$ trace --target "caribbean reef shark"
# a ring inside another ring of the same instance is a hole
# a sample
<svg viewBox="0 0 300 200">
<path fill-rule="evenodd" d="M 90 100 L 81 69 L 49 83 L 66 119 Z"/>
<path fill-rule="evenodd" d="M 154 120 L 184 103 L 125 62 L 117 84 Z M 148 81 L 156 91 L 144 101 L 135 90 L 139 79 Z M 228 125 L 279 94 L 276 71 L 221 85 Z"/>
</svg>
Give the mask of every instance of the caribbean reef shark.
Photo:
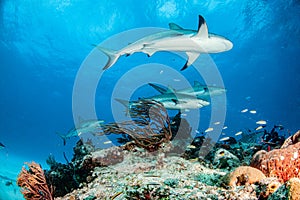
<svg viewBox="0 0 300 200">
<path fill-rule="evenodd" d="M 168 89 L 165 88 L 152 83 L 150 83 L 148 84 L 162 94 L 170 93 L 174 93 L 174 92 L 178 94 L 192 95 L 196 96 L 196 97 L 206 101 L 212 96 L 220 95 L 226 92 L 226 89 L 218 87 L 204 85 L 197 81 L 194 81 L 194 86 L 192 87 L 187 88 L 179 90 L 175 90 L 175 89 L 169 87 Z"/>
<path fill-rule="evenodd" d="M 5 148 L 5 144 L 4 146 L 0 141 L 0 149 Z"/>
<path fill-rule="evenodd" d="M 86 133 L 93 133 L 101 129 L 101 125 L 105 122 L 102 120 L 86 120 L 88 121 L 83 121 L 79 123 L 78 127 L 75 127 L 71 129 L 65 134 L 57 133 L 63 140 L 63 144 L 66 145 L 66 140 L 72 137 L 80 136 L 81 134 Z"/>
<path fill-rule="evenodd" d="M 170 51 L 185 52 L 188 58 L 184 66 L 181 70 L 183 70 L 192 65 L 194 61 L 198 58 L 201 53 L 217 53 L 226 51 L 231 50 L 233 46 L 232 42 L 225 38 L 208 32 L 208 28 L 204 18 L 200 14 L 199 17 L 198 30 L 193 30 L 185 29 L 174 23 L 170 23 L 169 26 L 170 30 L 168 30 L 149 35 L 134 42 L 119 50 L 112 50 L 99 46 L 97 46 L 98 49 L 108 56 L 108 60 L 106 64 L 103 69 L 104 70 L 110 68 L 118 60 L 120 56 L 124 55 L 128 56 L 133 54 L 137 52 L 142 52 L 146 54 L 150 57 L 151 56 L 158 51 Z"/>
<path fill-rule="evenodd" d="M 142 100 L 152 100 L 157 101 L 163 104 L 163 106 L 167 109 L 174 110 L 178 110 L 197 109 L 206 106 L 207 106 L 211 103 L 202 99 L 196 98 L 195 96 L 177 93 L 173 92 L 174 93 L 165 93 L 147 98 L 139 99 Z M 119 99 L 114 99 L 123 104 L 126 108 L 130 109 L 134 104 L 138 104 L 139 101 L 130 101 Z"/>
</svg>

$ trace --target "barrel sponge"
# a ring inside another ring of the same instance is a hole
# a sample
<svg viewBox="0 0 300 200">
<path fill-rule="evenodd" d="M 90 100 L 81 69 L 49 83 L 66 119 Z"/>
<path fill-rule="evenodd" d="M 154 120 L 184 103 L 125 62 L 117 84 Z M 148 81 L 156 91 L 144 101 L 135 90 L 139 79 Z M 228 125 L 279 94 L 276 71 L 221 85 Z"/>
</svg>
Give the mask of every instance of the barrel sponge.
<svg viewBox="0 0 300 200">
<path fill-rule="evenodd" d="M 295 177 L 300 178 L 300 172 L 299 174 L 300 165 L 300 161 L 299 157 L 300 151 L 300 142 L 297 142 L 297 143 L 289 145 L 284 148 L 279 149 L 275 149 L 269 152 L 267 152 L 263 150 L 257 152 L 253 157 L 250 166 L 254 167 L 260 170 L 268 177 L 277 177 L 279 181 L 283 183 L 290 179 L 291 178 Z"/>
</svg>

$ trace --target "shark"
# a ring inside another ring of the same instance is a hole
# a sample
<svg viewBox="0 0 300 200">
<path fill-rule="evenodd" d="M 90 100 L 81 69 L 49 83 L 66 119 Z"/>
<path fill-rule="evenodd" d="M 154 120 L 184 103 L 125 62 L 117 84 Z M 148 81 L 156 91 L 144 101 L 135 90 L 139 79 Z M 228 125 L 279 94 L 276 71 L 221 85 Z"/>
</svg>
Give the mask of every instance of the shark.
<svg viewBox="0 0 300 200">
<path fill-rule="evenodd" d="M 179 90 L 176 90 L 170 87 L 166 89 L 167 88 L 162 87 L 152 83 L 148 83 L 149 85 L 162 94 L 171 93 L 184 94 L 189 95 L 193 95 L 200 99 L 208 101 L 211 96 L 214 96 L 224 94 L 226 91 L 226 89 L 224 88 L 213 86 L 209 86 L 199 83 L 201 82 L 195 81 L 194 80 L 194 85 L 191 87 Z"/>
<path fill-rule="evenodd" d="M 0 149 L 5 148 L 5 145 L 0 142 Z"/>
<path fill-rule="evenodd" d="M 183 110 L 196 109 L 201 108 L 210 104 L 208 101 L 201 99 L 195 97 L 195 96 L 184 94 L 177 93 L 173 92 L 174 93 L 165 93 L 146 98 L 138 99 L 141 100 L 153 100 L 162 103 L 165 108 L 171 110 Z M 114 99 L 119 102 L 129 109 L 135 104 L 139 104 L 139 101 L 129 101 L 116 98 Z"/>
<path fill-rule="evenodd" d="M 71 129 L 65 134 L 59 133 L 55 133 L 63 139 L 63 144 L 66 145 L 66 140 L 72 137 L 76 137 L 79 136 L 84 133 L 88 133 L 88 132 L 92 133 L 101 129 L 102 124 L 103 126 L 104 121 L 102 120 L 86 120 L 88 121 L 84 121 L 80 122 L 78 126 Z"/>
<path fill-rule="evenodd" d="M 154 34 L 148 35 L 132 43 L 119 50 L 114 50 L 108 49 L 98 45 L 99 46 L 95 45 L 97 49 L 101 51 L 108 56 L 108 60 L 103 69 L 104 70 L 108 69 L 115 64 L 120 57 L 124 55 L 129 56 L 137 52 L 141 52 L 147 54 L 149 58 L 150 56 L 159 51 L 166 51 L 185 52 L 187 56 L 187 60 L 183 67 L 182 67 L 181 71 L 191 66 L 201 53 L 218 53 L 228 51 L 233 48 L 233 43 L 229 40 L 224 37 L 214 34 L 208 32 L 208 28 L 205 19 L 199 14 L 198 30 L 185 29 L 178 25 L 174 23 L 169 23 L 169 30 L 162 31 Z"/>
</svg>

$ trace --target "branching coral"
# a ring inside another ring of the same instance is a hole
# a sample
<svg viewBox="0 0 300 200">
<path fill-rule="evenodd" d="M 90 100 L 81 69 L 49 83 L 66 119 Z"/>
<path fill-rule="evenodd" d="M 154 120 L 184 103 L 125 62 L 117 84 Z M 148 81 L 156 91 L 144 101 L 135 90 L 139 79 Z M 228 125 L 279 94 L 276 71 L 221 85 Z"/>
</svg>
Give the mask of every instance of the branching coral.
<svg viewBox="0 0 300 200">
<path fill-rule="evenodd" d="M 23 166 L 22 170 L 19 175 L 17 181 L 18 187 L 19 185 L 22 189 L 22 193 L 27 200 L 51 200 L 53 199 L 52 194 L 52 189 L 50 190 L 47 184 L 45 176 L 43 171 L 39 164 L 35 163 L 36 162 L 32 162 L 30 163 L 26 163 L 30 169 L 28 170 L 24 167 Z"/>
<path fill-rule="evenodd" d="M 300 165 L 299 155 L 300 153 L 300 142 L 295 142 L 298 141 L 294 138 L 298 138 L 299 134 L 299 130 L 293 137 L 287 139 L 285 143 L 284 148 L 279 149 L 275 149 L 269 152 L 262 150 L 257 152 L 253 157 L 250 165 L 255 168 L 259 169 L 268 177 L 277 177 L 281 182 L 285 182 L 291 178 L 296 177 L 300 178 L 300 171 L 299 173 Z"/>
</svg>

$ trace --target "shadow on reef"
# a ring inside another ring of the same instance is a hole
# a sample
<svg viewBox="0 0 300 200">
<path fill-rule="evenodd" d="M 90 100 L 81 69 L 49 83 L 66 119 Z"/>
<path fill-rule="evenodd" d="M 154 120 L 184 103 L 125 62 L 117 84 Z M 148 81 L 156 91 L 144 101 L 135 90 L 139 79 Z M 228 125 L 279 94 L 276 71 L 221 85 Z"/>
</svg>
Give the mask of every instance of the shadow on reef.
<svg viewBox="0 0 300 200">
<path fill-rule="evenodd" d="M 253 132 L 250 131 L 238 140 L 232 137 L 225 141 L 214 143 L 203 134 L 191 139 L 191 128 L 187 121 L 181 118 L 180 111 L 176 116 L 169 118 L 166 110 L 159 102 L 153 101 L 141 101 L 128 111 L 133 120 L 120 123 L 103 124 L 102 129 L 95 133 L 96 136 L 115 134 L 121 136 L 118 140 L 121 146 L 116 146 L 106 149 L 97 149 L 91 141 L 84 142 L 80 139 L 74 148 L 74 155 L 70 163 L 65 156 L 67 164 L 57 163 L 52 155 L 48 157 L 47 164 L 51 167 L 43 173 L 41 170 L 37 172 L 39 178 L 45 176 L 48 186 L 48 191 L 36 190 L 29 190 L 27 196 L 42 196 L 50 193 L 55 197 L 61 197 L 77 189 L 84 188 L 91 182 L 97 179 L 99 175 L 95 171 L 110 166 L 121 163 L 131 156 L 136 155 L 138 159 L 147 159 L 147 157 L 156 157 L 156 163 L 146 162 L 142 164 L 135 163 L 132 173 L 149 172 L 149 170 L 160 170 L 167 166 L 165 162 L 168 156 L 171 158 L 176 155 L 178 159 L 182 159 L 191 163 L 195 162 L 209 169 L 215 169 L 227 172 L 234 171 L 226 175 L 224 181 L 220 172 L 209 175 L 201 173 L 195 174 L 193 181 L 213 187 L 233 187 L 242 185 L 253 184 L 269 176 L 278 178 L 277 182 L 281 183 L 288 180 L 293 177 L 298 177 L 298 174 L 286 173 L 280 172 L 272 162 L 275 158 L 271 156 L 277 155 L 278 159 L 284 159 L 279 155 L 285 155 L 287 165 L 290 163 L 297 165 L 293 160 L 296 151 L 298 154 L 300 133 L 298 133 L 284 141 L 275 131 L 278 127 L 274 127 L 270 133 L 264 130 Z M 146 199 L 147 196 L 157 194 L 150 189 L 145 187 L 146 194 L 137 193 L 136 189 L 132 194 L 129 189 L 123 192 L 127 199 Z M 211 143 L 213 147 L 208 154 L 203 157 L 200 149 L 205 141 L 205 145 Z M 176 188 L 179 184 L 177 179 L 166 179 L 164 184 L 171 188 Z M 24 179 L 20 179 L 19 184 L 24 190 L 31 187 L 29 183 Z M 29 165 L 29 171 L 23 169 L 20 175 L 25 174 L 36 177 Z M 270 186 L 269 181 L 260 182 L 261 189 L 265 185 Z M 184 165 L 180 160 L 178 171 L 185 169 Z M 31 188 L 38 188 L 34 184 Z M 264 168 L 267 162 L 268 169 Z M 43 181 L 37 181 L 38 185 Z M 158 191 L 157 195 L 162 197 Z M 255 170 L 259 170 L 258 174 Z M 271 181 L 272 184 L 276 183 Z"/>
</svg>

